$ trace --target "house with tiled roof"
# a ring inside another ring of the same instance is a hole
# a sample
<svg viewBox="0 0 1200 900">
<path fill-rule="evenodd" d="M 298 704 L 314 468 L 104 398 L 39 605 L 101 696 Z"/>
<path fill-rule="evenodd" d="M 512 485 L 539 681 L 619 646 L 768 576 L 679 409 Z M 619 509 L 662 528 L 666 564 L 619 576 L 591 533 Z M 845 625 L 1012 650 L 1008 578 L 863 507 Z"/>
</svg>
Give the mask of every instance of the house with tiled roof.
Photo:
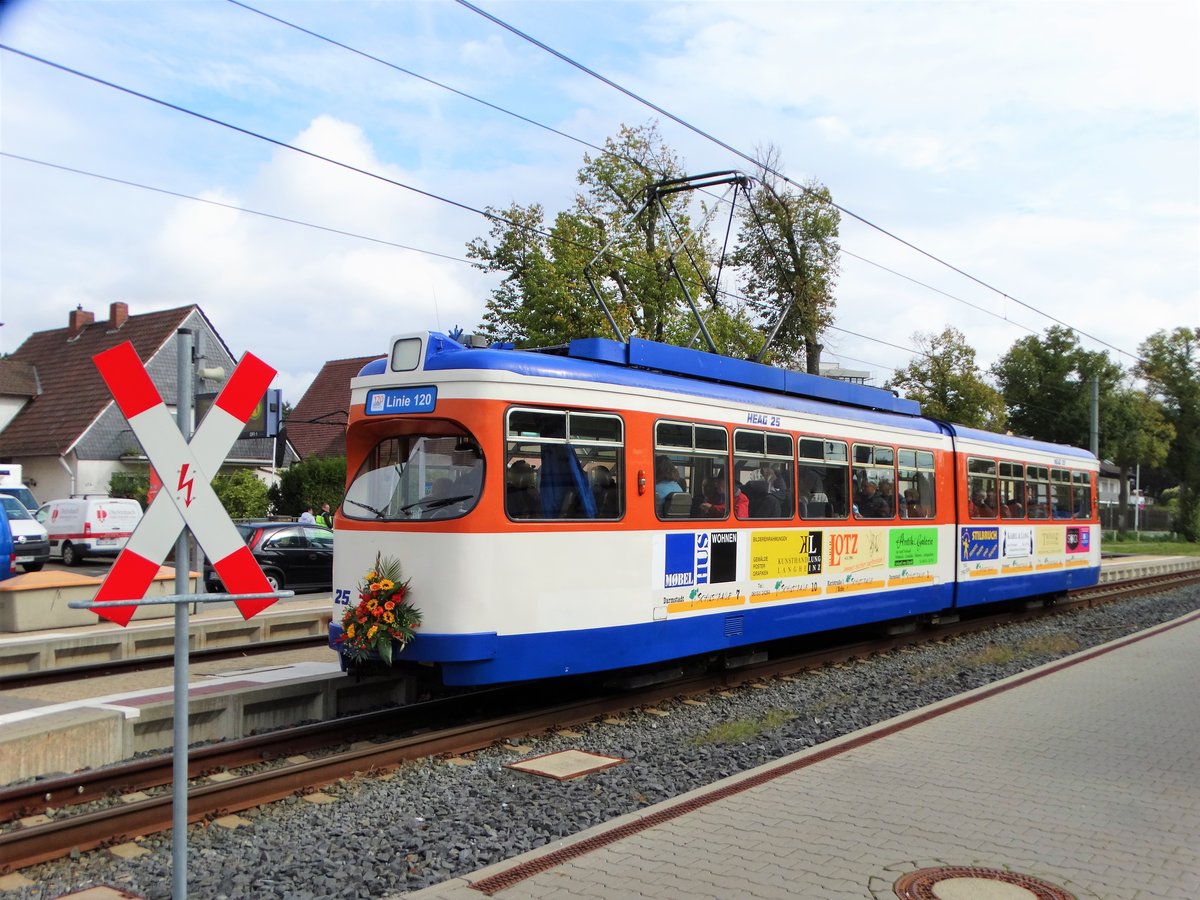
<svg viewBox="0 0 1200 900">
<path fill-rule="evenodd" d="M 198 361 L 194 394 L 219 390 L 221 382 L 200 378 L 204 370 L 232 371 L 235 362 L 230 351 L 200 307 L 193 305 L 130 316 L 128 303 L 113 302 L 106 321 L 96 321 L 94 314 L 79 307 L 69 312 L 67 327 L 34 333 L 0 365 L 0 462 L 22 464 L 24 480 L 41 501 L 75 495 L 108 493 L 110 479 L 115 472 L 147 472 L 148 459 L 92 361 L 95 355 L 129 340 L 168 406 L 175 410 L 177 370 L 177 331 L 191 329 Z M 268 438 L 237 440 L 226 462 L 272 470 L 274 441 Z"/>
<path fill-rule="evenodd" d="M 286 421 L 286 435 L 288 443 L 300 460 L 315 457 L 344 457 L 346 453 L 345 435 L 350 395 L 350 381 L 368 363 L 380 357 L 378 355 L 327 361 L 301 399 L 292 410 Z"/>
</svg>

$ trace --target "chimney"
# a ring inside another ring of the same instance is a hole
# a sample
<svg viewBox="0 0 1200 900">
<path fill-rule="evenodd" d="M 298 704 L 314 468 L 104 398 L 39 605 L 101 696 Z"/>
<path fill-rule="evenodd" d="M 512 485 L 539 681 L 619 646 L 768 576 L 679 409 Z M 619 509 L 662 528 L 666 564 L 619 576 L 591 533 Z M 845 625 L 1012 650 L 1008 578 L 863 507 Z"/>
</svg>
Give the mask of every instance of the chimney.
<svg viewBox="0 0 1200 900">
<path fill-rule="evenodd" d="M 110 304 L 109 323 L 109 329 L 114 330 L 119 329 L 125 322 L 128 317 L 128 304 L 124 302 L 114 302 Z"/>
<path fill-rule="evenodd" d="M 83 310 L 81 303 L 69 315 L 69 331 L 74 335 L 78 333 L 85 327 L 93 323 L 95 319 L 93 312 Z"/>
</svg>

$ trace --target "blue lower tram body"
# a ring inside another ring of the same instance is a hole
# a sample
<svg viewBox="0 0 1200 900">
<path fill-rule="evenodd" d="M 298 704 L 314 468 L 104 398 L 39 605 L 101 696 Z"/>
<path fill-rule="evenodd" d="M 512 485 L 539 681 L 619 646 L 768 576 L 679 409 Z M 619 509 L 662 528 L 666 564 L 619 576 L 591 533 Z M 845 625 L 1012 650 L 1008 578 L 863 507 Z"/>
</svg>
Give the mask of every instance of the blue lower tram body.
<svg viewBox="0 0 1200 900">
<path fill-rule="evenodd" d="M 986 579 L 978 583 L 951 583 L 884 592 L 844 595 L 797 603 L 739 607 L 735 610 L 621 626 L 564 631 L 503 635 L 492 632 L 441 634 L 420 631 L 396 659 L 440 665 L 443 683 L 450 686 L 486 685 L 624 669 L 749 647 L 780 639 L 879 622 L 950 611 L 955 608 L 1027 597 L 1042 596 L 1094 585 L 1100 576 L 1098 566 L 1058 572 Z M 342 632 L 339 623 L 330 623 L 330 639 L 332 646 Z"/>
</svg>

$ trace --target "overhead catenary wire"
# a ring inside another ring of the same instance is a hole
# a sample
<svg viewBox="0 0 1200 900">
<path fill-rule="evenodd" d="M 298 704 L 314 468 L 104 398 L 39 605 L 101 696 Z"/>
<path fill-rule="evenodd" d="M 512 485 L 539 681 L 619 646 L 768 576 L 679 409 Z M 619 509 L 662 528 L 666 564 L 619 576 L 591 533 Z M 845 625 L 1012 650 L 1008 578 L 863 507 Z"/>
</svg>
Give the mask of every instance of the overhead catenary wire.
<svg viewBox="0 0 1200 900">
<path fill-rule="evenodd" d="M 639 160 L 613 151 L 504 107 L 380 57 L 276 15 L 268 13 L 240 0 L 226 0 L 231 4 L 359 56 L 496 111 L 560 136 L 608 156 L 623 160 L 650 174 L 654 174 Z M 976 304 L 920 281 L 839 246 L 840 252 L 929 290 L 1035 334 L 1035 330 Z M 751 204 L 750 208 L 760 229 L 762 224 Z M 726 202 L 724 197 L 712 195 L 718 203 Z M 807 192 L 812 192 L 805 186 L 799 186 Z M 842 210 L 836 203 L 831 205 Z"/>
<path fill-rule="evenodd" d="M 455 0 L 459 4 L 518 37 L 685 128 L 805 193 L 812 194 L 812 189 L 795 181 L 758 159 L 603 75 L 467 0 Z M 829 204 L 844 214 L 938 264 L 1015 303 L 1099 344 L 1135 360 L 1141 361 L 1138 356 L 1092 335 L 1007 293 L 856 213 L 830 200 Z"/>
<path fill-rule="evenodd" d="M 479 208 L 336 159 L 297 146 L 287 142 L 116 83 L 6 44 L 0 44 L 0 50 L 7 51 L 63 72 L 140 99 L 300 154 L 321 162 L 336 166 L 493 220 L 500 221 L 512 227 L 531 232 L 545 238 L 552 237 L 549 233 L 508 219 L 500 214 Z M 878 338 L 874 338 L 830 325 L 830 329 L 849 333 L 857 337 L 886 345 L 915 355 L 930 357 L 930 354 L 911 348 L 906 348 Z M 218 202 L 192 197 L 168 190 L 148 187 L 120 179 L 96 175 L 104 179 L 216 205 L 225 205 Z M 350 236 L 356 236 L 351 233 L 251 210 L 240 210 L 247 212 Z M 365 239 L 419 252 L 430 252 L 374 238 Z M 751 302 L 746 298 L 723 290 L 718 293 L 746 302 Z M 52 167 L 89 174 L 83 170 L 76 170 L 50 163 Z M 454 261 L 458 258 L 434 253 Z"/>
</svg>

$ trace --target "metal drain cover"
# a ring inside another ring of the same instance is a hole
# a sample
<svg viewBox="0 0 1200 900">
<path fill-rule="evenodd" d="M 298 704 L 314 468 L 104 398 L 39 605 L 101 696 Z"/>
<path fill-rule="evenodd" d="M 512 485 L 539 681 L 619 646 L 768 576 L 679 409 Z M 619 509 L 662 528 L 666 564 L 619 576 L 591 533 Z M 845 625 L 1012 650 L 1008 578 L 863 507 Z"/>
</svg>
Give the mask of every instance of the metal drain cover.
<svg viewBox="0 0 1200 900">
<path fill-rule="evenodd" d="M 1076 900 L 1073 895 L 1058 887 L 1035 877 L 1004 870 L 969 867 L 937 867 L 923 869 L 904 875 L 895 882 L 894 891 L 899 900 Z"/>
</svg>

